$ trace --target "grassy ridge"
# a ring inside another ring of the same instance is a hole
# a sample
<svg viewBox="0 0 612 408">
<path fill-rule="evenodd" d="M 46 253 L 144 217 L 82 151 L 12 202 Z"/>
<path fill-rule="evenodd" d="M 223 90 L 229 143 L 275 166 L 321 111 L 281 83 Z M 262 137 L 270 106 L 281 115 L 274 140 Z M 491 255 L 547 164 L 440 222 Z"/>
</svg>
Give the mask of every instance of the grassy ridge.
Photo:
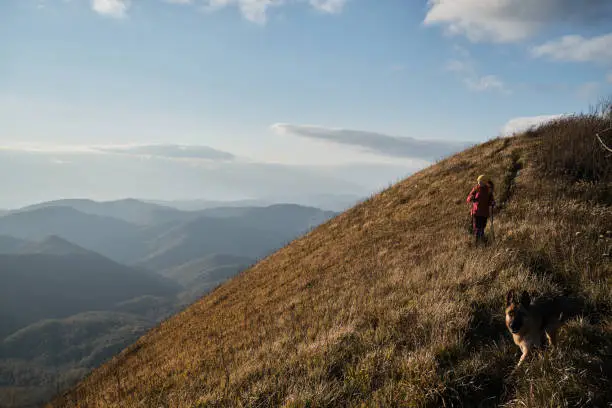
<svg viewBox="0 0 612 408">
<path fill-rule="evenodd" d="M 160 324 L 128 349 L 91 374 L 73 390 L 49 406 L 59 407 L 138 407 L 281 406 L 285 407 L 378 406 L 432 407 L 447 406 L 603 406 L 612 399 L 612 293 L 608 230 L 612 230 L 609 157 L 590 151 L 592 160 L 569 160 L 589 153 L 593 134 L 608 125 L 596 116 L 581 116 L 550 124 L 521 136 L 493 140 L 442 161 L 393 186 L 312 231 L 220 287 L 178 315 Z M 507 289 L 527 289 L 535 294 L 569 294 L 580 300 L 582 314 L 561 330 L 559 349 L 536 357 L 511 376 L 520 353 L 504 327 L 503 304 Z M 496 195 L 502 206 L 495 218 L 495 242 L 487 248 L 473 248 L 466 233 L 467 213 L 465 198 L 478 174 L 485 172 L 496 181 Z M 563 161 L 550 154 L 565 154 Z"/>
</svg>

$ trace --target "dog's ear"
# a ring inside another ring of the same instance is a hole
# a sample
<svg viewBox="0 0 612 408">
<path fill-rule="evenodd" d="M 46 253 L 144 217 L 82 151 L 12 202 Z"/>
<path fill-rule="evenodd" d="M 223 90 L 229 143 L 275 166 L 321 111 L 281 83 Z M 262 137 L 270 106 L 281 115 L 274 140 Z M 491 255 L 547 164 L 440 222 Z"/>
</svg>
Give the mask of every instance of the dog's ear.
<svg viewBox="0 0 612 408">
<path fill-rule="evenodd" d="M 513 291 L 512 289 L 508 291 L 506 297 L 506 307 L 510 306 L 512 304 L 515 297 L 514 289 Z"/>
<path fill-rule="evenodd" d="M 525 308 L 528 308 L 530 305 L 531 301 L 529 293 L 527 291 L 523 291 L 521 295 L 520 302 Z"/>
</svg>

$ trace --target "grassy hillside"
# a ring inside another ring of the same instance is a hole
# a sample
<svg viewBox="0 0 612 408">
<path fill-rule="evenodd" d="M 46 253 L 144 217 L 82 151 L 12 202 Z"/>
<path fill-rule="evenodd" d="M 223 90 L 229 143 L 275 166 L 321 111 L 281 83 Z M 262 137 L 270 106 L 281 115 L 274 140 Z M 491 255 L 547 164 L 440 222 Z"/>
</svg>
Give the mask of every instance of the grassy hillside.
<svg viewBox="0 0 612 408">
<path fill-rule="evenodd" d="M 97 369 L 68 394 L 52 403 L 51 407 L 248 406 L 254 407 L 389 406 L 422 407 L 459 406 L 605 406 L 612 398 L 612 295 L 609 251 L 612 226 L 612 160 L 592 136 L 609 125 L 593 115 L 556 122 L 514 138 L 493 140 L 437 163 L 338 216 L 234 278 L 181 313 L 157 326 L 110 362 Z M 520 353 L 504 326 L 504 298 L 508 289 L 530 290 L 533 294 L 572 295 L 581 305 L 581 316 L 571 320 L 561 331 L 559 348 L 532 359 L 511 376 Z M 500 209 L 494 220 L 495 241 L 487 248 L 474 248 L 466 234 L 468 219 L 465 199 L 478 174 L 485 172 L 494 179 Z"/>
</svg>

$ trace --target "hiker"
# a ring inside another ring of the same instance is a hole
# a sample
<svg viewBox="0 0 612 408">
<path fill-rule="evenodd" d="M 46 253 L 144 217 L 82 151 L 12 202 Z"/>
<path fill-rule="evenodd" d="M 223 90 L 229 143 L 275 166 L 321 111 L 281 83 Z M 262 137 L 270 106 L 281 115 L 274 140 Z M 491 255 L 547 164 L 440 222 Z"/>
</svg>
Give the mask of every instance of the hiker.
<svg viewBox="0 0 612 408">
<path fill-rule="evenodd" d="M 490 215 L 490 207 L 495 208 L 495 202 L 493 192 L 493 183 L 489 181 L 485 175 L 480 175 L 477 179 L 477 185 L 472 189 L 467 198 L 467 202 L 471 205 L 470 214 L 472 217 L 473 228 L 475 235 L 475 242 L 477 246 L 479 241 L 485 242 L 484 233 L 488 218 Z"/>
</svg>

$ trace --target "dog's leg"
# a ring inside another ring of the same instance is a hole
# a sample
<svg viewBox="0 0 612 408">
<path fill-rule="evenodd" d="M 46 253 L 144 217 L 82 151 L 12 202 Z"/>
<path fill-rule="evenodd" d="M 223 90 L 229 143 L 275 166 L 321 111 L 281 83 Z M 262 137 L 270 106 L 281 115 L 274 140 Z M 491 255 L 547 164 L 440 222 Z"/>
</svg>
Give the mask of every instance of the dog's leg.
<svg viewBox="0 0 612 408">
<path fill-rule="evenodd" d="M 547 328 L 546 331 L 546 336 L 548 340 L 550 347 L 554 349 L 557 343 L 557 332 L 556 327 L 552 328 Z"/>
<path fill-rule="evenodd" d="M 517 368 L 521 366 L 527 357 L 529 356 L 530 352 L 529 348 L 527 346 L 523 346 L 522 348 L 521 346 L 522 354 L 519 361 L 517 365 Z"/>
</svg>

